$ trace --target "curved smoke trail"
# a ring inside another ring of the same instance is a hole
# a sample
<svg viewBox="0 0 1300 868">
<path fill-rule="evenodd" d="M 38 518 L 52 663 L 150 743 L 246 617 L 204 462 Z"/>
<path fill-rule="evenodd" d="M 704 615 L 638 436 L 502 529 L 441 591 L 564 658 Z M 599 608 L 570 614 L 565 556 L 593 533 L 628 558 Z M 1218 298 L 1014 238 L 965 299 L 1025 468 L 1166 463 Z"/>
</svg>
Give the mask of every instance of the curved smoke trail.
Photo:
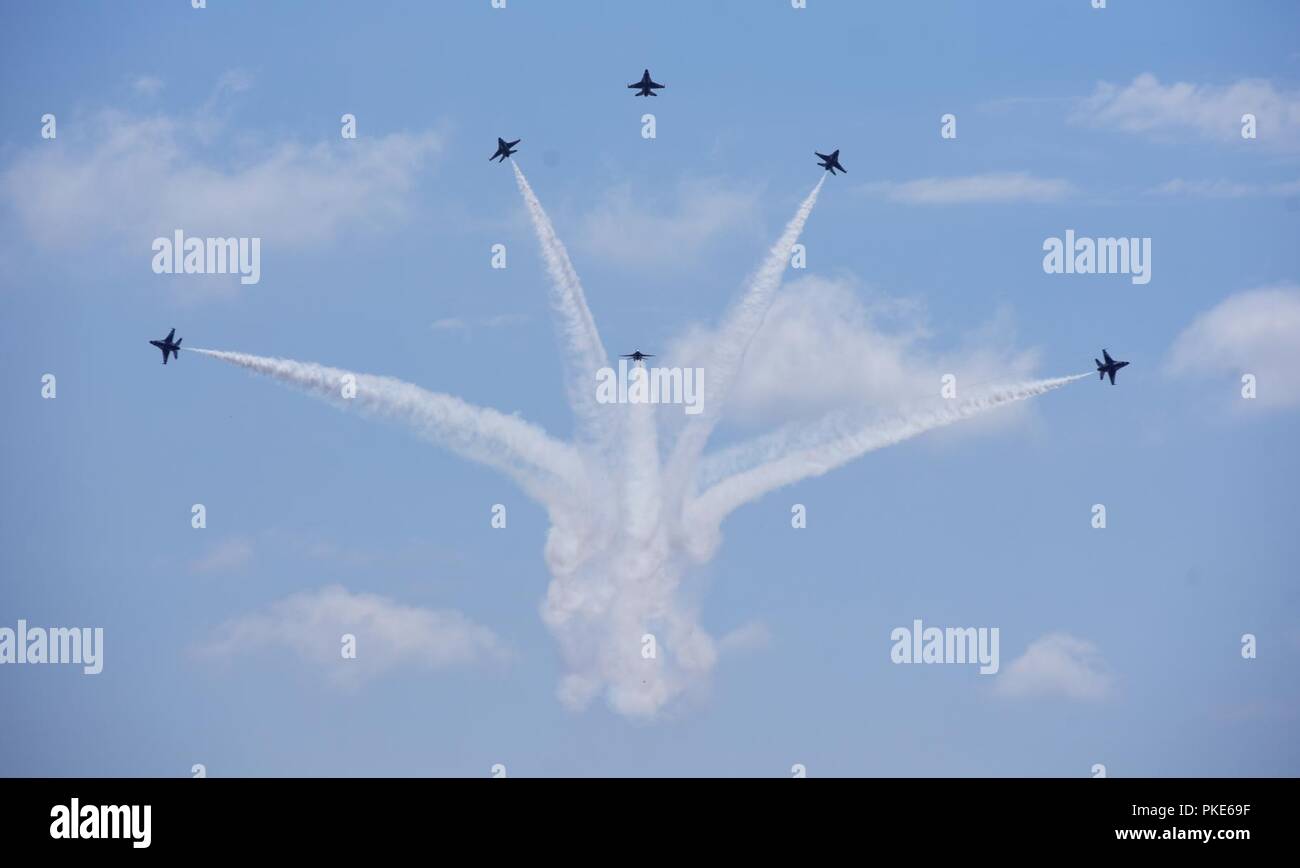
<svg viewBox="0 0 1300 868">
<path fill-rule="evenodd" d="M 209 350 L 191 350 L 274 378 L 337 405 L 400 421 L 433 442 L 506 473 L 546 507 L 551 521 L 544 552 L 551 579 L 539 613 L 559 645 L 567 670 L 557 694 L 569 708 L 582 708 L 599 695 L 618 713 L 646 719 L 706 683 L 720 649 L 700 624 L 696 605 L 681 590 L 689 559 L 706 560 L 715 552 L 720 524 L 731 511 L 771 490 L 829 470 L 866 453 L 1005 404 L 1044 393 L 1081 377 L 1047 380 L 994 390 L 983 396 L 931 412 L 867 427 L 840 416 L 809 426 L 796 427 L 701 459 L 702 452 L 750 343 L 766 317 L 790 255 L 823 185 L 814 187 L 722 323 L 709 366 L 704 418 L 690 416 L 666 466 L 661 460 L 656 410 L 653 404 L 606 406 L 596 403 L 595 372 L 609 363 L 568 254 L 518 166 L 515 175 L 535 229 L 551 283 L 551 304 L 558 317 L 566 369 L 566 389 L 578 423 L 575 444 L 559 442 L 529 422 L 396 380 L 296 361 Z M 343 386 L 349 376 L 356 389 L 346 398 Z M 648 655 L 647 637 L 657 652 Z"/>
<path fill-rule="evenodd" d="M 343 408 L 352 408 L 402 422 L 430 440 L 472 460 L 488 465 L 511 476 L 534 498 L 550 507 L 560 504 L 561 495 L 572 496 L 580 486 L 585 474 L 577 453 L 571 446 L 553 439 L 535 425 L 491 409 L 474 406 L 454 396 L 432 392 L 392 378 L 350 372 L 313 363 L 189 347 L 186 351 L 209 356 L 297 387 Z M 354 397 L 345 397 L 344 387 L 348 381 L 356 387 Z"/>
<path fill-rule="evenodd" d="M 1091 375 L 1080 374 L 996 388 L 970 399 L 932 411 L 855 428 L 841 415 L 829 416 L 810 428 L 793 427 L 724 451 L 708 459 L 700 468 L 702 481 L 720 477 L 687 506 L 688 527 L 701 532 L 704 552 L 716 543 L 716 528 L 736 508 L 776 489 L 807 478 L 818 476 L 870 452 L 1011 403 L 1034 397 Z"/>
<path fill-rule="evenodd" d="M 801 204 L 750 280 L 745 291 L 726 316 L 716 338 L 706 366 L 705 411 L 691 419 L 682 430 L 669 460 L 668 477 L 682 487 L 689 485 L 689 467 L 697 460 L 722 413 L 723 404 L 751 342 L 761 327 L 790 260 L 791 254 L 814 207 L 826 178 L 824 174 Z"/>
<path fill-rule="evenodd" d="M 583 288 L 564 246 L 556 234 L 554 227 L 519 166 L 512 160 L 516 180 L 533 224 L 552 285 L 551 304 L 558 317 L 558 326 L 567 352 L 565 357 L 566 389 L 570 405 L 577 418 L 581 439 L 601 440 L 607 444 L 611 439 L 606 416 L 602 415 L 595 399 L 595 379 L 597 370 L 608 365 L 608 355 L 599 335 L 594 319 L 587 305 Z"/>
</svg>

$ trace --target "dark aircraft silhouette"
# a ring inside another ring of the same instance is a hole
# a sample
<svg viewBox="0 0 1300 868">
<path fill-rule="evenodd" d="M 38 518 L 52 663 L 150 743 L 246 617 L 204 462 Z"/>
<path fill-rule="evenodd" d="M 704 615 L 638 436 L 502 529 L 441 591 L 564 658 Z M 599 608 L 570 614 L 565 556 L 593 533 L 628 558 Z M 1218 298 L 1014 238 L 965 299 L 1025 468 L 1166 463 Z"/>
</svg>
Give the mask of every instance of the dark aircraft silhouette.
<svg viewBox="0 0 1300 868">
<path fill-rule="evenodd" d="M 1118 370 L 1128 365 L 1128 361 L 1119 361 L 1113 360 L 1105 349 L 1103 349 L 1104 364 L 1101 360 L 1094 359 L 1099 375 L 1099 379 L 1103 379 L 1108 374 L 1111 384 L 1115 385 L 1115 377 Z"/>
<path fill-rule="evenodd" d="M 620 358 L 625 358 L 634 360 L 634 363 L 639 363 L 648 358 L 653 357 L 653 354 L 645 354 L 638 350 L 630 354 L 621 355 Z"/>
<path fill-rule="evenodd" d="M 627 87 L 631 89 L 639 89 L 638 93 L 633 96 L 658 96 L 653 91 L 656 89 L 661 89 L 666 86 L 655 82 L 651 78 L 648 69 L 646 69 L 640 81 L 636 83 L 630 84 Z"/>
<path fill-rule="evenodd" d="M 163 364 L 167 365 L 168 355 L 170 352 L 173 358 L 178 358 L 178 353 L 182 339 L 173 340 L 176 328 L 172 328 L 164 339 L 158 340 L 152 340 L 148 342 L 162 351 L 163 359 Z"/>
<path fill-rule="evenodd" d="M 829 171 L 834 175 L 837 169 L 841 172 L 847 173 L 839 162 L 839 149 L 837 149 L 828 155 L 818 152 L 814 152 L 816 157 L 820 158 L 819 166 Z"/>
<path fill-rule="evenodd" d="M 500 157 L 500 162 L 504 162 L 504 159 L 512 155 L 517 150 L 514 146 L 518 144 L 522 140 L 517 140 L 508 142 L 501 138 L 498 138 L 498 147 L 496 152 L 488 159 L 491 161 Z"/>
</svg>

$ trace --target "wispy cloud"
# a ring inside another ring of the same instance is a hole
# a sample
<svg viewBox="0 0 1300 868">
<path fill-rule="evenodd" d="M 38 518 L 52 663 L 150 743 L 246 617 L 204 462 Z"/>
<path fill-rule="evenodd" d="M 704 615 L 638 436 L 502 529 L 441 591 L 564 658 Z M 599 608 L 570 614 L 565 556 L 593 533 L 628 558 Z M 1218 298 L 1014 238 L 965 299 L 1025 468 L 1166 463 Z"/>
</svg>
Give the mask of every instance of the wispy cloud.
<svg viewBox="0 0 1300 868">
<path fill-rule="evenodd" d="M 771 643 L 771 634 L 769 629 L 763 622 L 753 621 L 736 628 L 722 636 L 717 643 L 718 651 L 723 654 L 736 654 L 747 653 L 765 649 Z"/>
<path fill-rule="evenodd" d="M 578 241 L 584 252 L 600 258 L 628 265 L 655 265 L 659 267 L 676 262 L 689 262 L 721 237 L 746 227 L 757 227 L 758 190 L 731 188 L 718 181 L 690 181 L 665 194 L 636 192 L 630 186 L 622 185 L 607 191 L 601 201 L 582 221 Z"/>
<path fill-rule="evenodd" d="M 1074 185 L 1063 179 L 1038 177 L 1026 172 L 995 172 L 976 175 L 944 178 L 934 177 L 897 182 L 885 181 L 866 184 L 859 188 L 868 195 L 906 204 L 925 205 L 1022 203 L 1040 203 L 1061 201 L 1077 193 Z"/>
<path fill-rule="evenodd" d="M 1032 642 L 1023 655 L 1004 667 L 996 678 L 995 690 L 998 694 L 1009 697 L 1057 696 L 1080 701 L 1097 701 L 1107 698 L 1113 690 L 1113 681 L 1095 645 L 1065 633 L 1052 633 Z"/>
<path fill-rule="evenodd" d="M 1264 406 L 1300 406 L 1300 286 L 1285 285 L 1242 292 L 1231 296 L 1197 317 L 1174 341 L 1166 362 L 1166 372 L 1176 376 L 1221 376 L 1236 379 L 1247 373 L 1255 375 L 1258 402 Z M 1235 388 L 1224 393 L 1236 398 L 1240 392 Z"/>
<path fill-rule="evenodd" d="M 242 537 L 235 537 L 216 544 L 205 554 L 190 564 L 190 571 L 199 574 L 224 573 L 236 571 L 246 566 L 253 559 L 254 547 L 249 539 Z"/>
<path fill-rule="evenodd" d="M 1127 85 L 1099 82 L 1092 95 L 1080 101 L 1070 119 L 1077 123 L 1170 140 L 1191 136 L 1219 142 L 1241 142 L 1242 116 L 1248 113 L 1257 116 L 1257 145 L 1270 150 L 1293 151 L 1300 149 L 1300 92 L 1279 90 L 1269 80 L 1243 79 L 1227 85 L 1209 85 L 1180 82 L 1164 85 L 1152 74 L 1144 72 Z"/>
<path fill-rule="evenodd" d="M 1261 198 L 1278 197 L 1283 198 L 1300 195 L 1300 180 L 1269 183 L 1252 183 L 1228 181 L 1223 179 L 1190 181 L 1182 179 L 1173 179 L 1149 190 L 1148 194 L 1153 195 L 1224 199 L 1239 198 Z"/>
<path fill-rule="evenodd" d="M 756 424 L 818 415 L 841 406 L 887 408 L 891 411 L 939 400 L 942 376 L 953 374 L 959 394 L 979 383 L 1025 379 L 1033 373 L 1038 354 L 1015 348 L 1013 325 L 1003 318 L 958 339 L 951 351 L 940 352 L 927 349 L 932 335 L 925 310 L 919 304 L 865 291 L 852 276 L 830 278 L 812 275 L 789 282 L 776 298 L 752 344 L 762 350 L 747 354 L 728 400 L 728 413 L 739 423 Z M 668 348 L 673 364 L 698 365 L 718 339 L 712 329 L 696 327 Z M 996 424 L 1004 424 L 1016 414 L 1008 413 Z"/>
<path fill-rule="evenodd" d="M 1046 106 L 1057 105 L 1071 101 L 1071 97 L 1059 96 L 1013 96 L 989 99 L 976 104 L 975 108 L 980 112 L 1003 113 L 1028 107 Z"/>
<path fill-rule="evenodd" d="M 435 331 L 450 332 L 459 332 L 468 337 L 475 329 L 491 329 L 509 327 L 525 324 L 531 319 L 527 314 L 517 313 L 506 313 L 480 317 L 449 317 L 437 319 L 430 324 L 430 328 Z"/>
<path fill-rule="evenodd" d="M 287 652 L 303 661 L 324 668 L 332 681 L 348 686 L 403 664 L 433 670 L 489 662 L 499 662 L 509 657 L 504 643 L 491 631 L 453 610 L 433 610 L 407 606 L 375 594 L 353 593 L 338 584 L 297 593 L 256 612 L 227 621 L 215 630 L 213 637 L 197 649 L 202 657 L 218 660 L 271 651 Z M 356 659 L 343 658 L 344 634 L 355 636 Z"/>
<path fill-rule="evenodd" d="M 146 75 L 135 78 L 132 82 L 132 88 L 135 92 L 144 96 L 151 97 L 157 96 L 162 90 L 164 86 L 164 82 L 160 79 L 156 77 Z"/>
<path fill-rule="evenodd" d="M 191 235 L 259 237 L 282 248 L 326 244 L 346 230 L 377 227 L 402 218 L 408 211 L 415 181 L 441 151 L 442 137 L 433 132 L 329 140 L 311 144 L 283 141 L 260 147 L 240 146 L 236 159 L 228 156 L 225 115 L 226 100 L 250 87 L 250 80 L 240 72 L 224 75 L 204 108 L 191 115 L 138 115 L 118 109 L 103 109 L 75 123 L 60 123 L 57 147 L 47 143 L 21 151 L 0 176 L 0 195 L 30 237 L 45 248 L 83 248 L 88 239 L 115 241 L 149 258 L 151 239 L 182 229 Z M 136 90 L 155 87 L 141 78 Z"/>
</svg>

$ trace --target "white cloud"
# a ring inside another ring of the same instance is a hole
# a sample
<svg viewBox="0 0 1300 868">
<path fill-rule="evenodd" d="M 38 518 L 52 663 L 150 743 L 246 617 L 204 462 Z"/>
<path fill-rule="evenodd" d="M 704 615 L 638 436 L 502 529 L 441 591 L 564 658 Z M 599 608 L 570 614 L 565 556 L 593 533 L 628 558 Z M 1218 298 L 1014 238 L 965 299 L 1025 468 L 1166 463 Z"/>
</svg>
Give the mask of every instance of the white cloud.
<svg viewBox="0 0 1300 868">
<path fill-rule="evenodd" d="M 529 321 L 529 316 L 525 314 L 513 313 L 506 313 L 475 318 L 455 317 L 441 318 L 432 322 L 429 327 L 435 331 L 459 332 L 467 336 L 476 328 L 494 329 L 521 325 Z"/>
<path fill-rule="evenodd" d="M 1284 197 L 1300 195 L 1300 180 L 1265 184 L 1236 182 L 1221 179 L 1213 180 L 1188 181 L 1183 179 L 1173 179 L 1147 191 L 1154 195 L 1199 197 L 1203 198 L 1239 198 Z"/>
<path fill-rule="evenodd" d="M 489 328 L 495 328 L 522 325 L 530 320 L 529 315 L 520 313 L 506 313 L 504 314 L 498 314 L 482 318 L 476 323 Z"/>
<path fill-rule="evenodd" d="M 1072 700 L 1093 701 L 1104 699 L 1112 692 L 1113 682 L 1097 649 L 1092 643 L 1063 633 L 1052 633 L 1031 642 L 1024 654 L 1003 668 L 996 678 L 995 691 L 1006 697 L 1061 696 Z"/>
<path fill-rule="evenodd" d="M 1166 362 L 1166 372 L 1176 376 L 1224 376 L 1239 381 L 1243 374 L 1254 374 L 1257 384 L 1257 402 L 1272 406 L 1294 406 L 1300 403 L 1300 287 L 1287 285 L 1242 292 L 1231 296 L 1197 317 L 1174 341 Z M 1235 389 L 1229 393 L 1235 400 L 1239 392 Z"/>
<path fill-rule="evenodd" d="M 628 265 L 655 265 L 660 267 L 674 263 L 688 262 L 721 237 L 745 227 L 757 227 L 758 190 L 727 189 L 718 181 L 694 181 L 681 184 L 672 194 L 636 194 L 627 184 L 608 191 L 593 211 L 582 221 L 578 241 L 584 250 L 594 256 Z"/>
<path fill-rule="evenodd" d="M 225 95 L 242 93 L 251 89 L 254 82 L 252 74 L 245 70 L 237 68 L 225 71 L 218 79 L 214 93 L 214 99 L 218 99 Z"/>
<path fill-rule="evenodd" d="M 746 653 L 764 649 L 770 645 L 771 635 L 769 628 L 763 622 L 753 621 L 736 628 L 721 637 L 717 642 L 717 651 L 722 654 L 731 654 Z"/>
<path fill-rule="evenodd" d="M 926 344 L 931 335 L 923 310 L 913 303 L 881 296 L 861 301 L 856 282 L 849 277 L 831 278 L 809 275 L 783 286 L 754 341 L 728 399 L 727 416 L 744 424 L 788 421 L 850 406 L 887 414 L 939 399 L 942 375 L 950 373 L 956 377 L 958 391 L 976 384 L 1012 382 L 1029 377 L 1037 363 L 1037 354 L 1013 349 L 1010 324 L 1000 319 L 973 333 L 948 352 L 928 351 Z M 666 357 L 673 365 L 692 366 L 703 363 L 716 339 L 712 330 L 695 328 L 671 346 Z M 1017 412 L 989 415 L 987 424 L 1006 424 Z M 966 431 L 979 427 L 969 422 Z"/>
<path fill-rule="evenodd" d="M 216 630 L 214 638 L 198 649 L 203 657 L 226 660 L 241 654 L 271 650 L 288 652 L 306 662 L 326 668 L 331 679 L 346 686 L 403 664 L 434 670 L 463 665 L 502 661 L 508 656 L 504 644 L 491 630 L 476 624 L 458 611 L 415 608 L 375 594 L 355 594 L 336 584 L 311 591 L 300 592 L 267 606 L 264 610 L 227 621 Z M 343 659 L 341 652 L 344 633 L 356 637 L 356 659 Z"/>
<path fill-rule="evenodd" d="M 932 177 L 900 182 L 885 181 L 865 184 L 860 189 L 870 195 L 901 203 L 924 205 L 1019 203 L 1039 203 L 1060 201 L 1073 195 L 1077 189 L 1069 182 L 1062 179 L 1037 177 L 1027 172 L 993 172 L 969 176 L 945 178 Z"/>
<path fill-rule="evenodd" d="M 142 95 L 149 97 L 153 97 L 159 94 L 164 87 L 164 83 L 161 79 L 151 76 L 139 76 L 132 83 L 133 90 Z"/>
<path fill-rule="evenodd" d="M 1143 73 L 1126 86 L 1099 82 L 1093 94 L 1080 102 L 1071 118 L 1074 122 L 1172 140 L 1188 133 L 1208 140 L 1241 143 L 1242 115 L 1250 113 L 1257 117 L 1257 139 L 1246 143 L 1271 150 L 1292 151 L 1300 148 L 1300 92 L 1281 92 L 1265 79 L 1243 79 L 1228 85 L 1200 85 L 1184 82 L 1163 85 L 1153 74 Z"/>
<path fill-rule="evenodd" d="M 241 569 L 252 560 L 254 549 L 251 541 L 242 537 L 236 537 L 224 541 L 211 548 L 205 555 L 190 564 L 190 570 L 195 573 L 226 573 Z"/>
<path fill-rule="evenodd" d="M 152 240 L 182 228 L 188 235 L 258 237 L 281 248 L 323 244 L 337 238 L 345 228 L 377 228 L 406 215 L 416 179 L 441 150 L 441 137 L 433 132 L 329 140 L 311 145 L 285 141 L 259 148 L 240 147 L 232 159 L 219 102 L 248 88 L 248 78 L 231 72 L 221 79 L 213 97 L 194 116 L 136 115 L 109 108 L 77 122 L 61 122 L 59 139 L 21 151 L 0 177 L 0 193 L 30 237 L 47 248 L 82 248 L 88 239 L 115 241 L 150 262 Z"/>
</svg>

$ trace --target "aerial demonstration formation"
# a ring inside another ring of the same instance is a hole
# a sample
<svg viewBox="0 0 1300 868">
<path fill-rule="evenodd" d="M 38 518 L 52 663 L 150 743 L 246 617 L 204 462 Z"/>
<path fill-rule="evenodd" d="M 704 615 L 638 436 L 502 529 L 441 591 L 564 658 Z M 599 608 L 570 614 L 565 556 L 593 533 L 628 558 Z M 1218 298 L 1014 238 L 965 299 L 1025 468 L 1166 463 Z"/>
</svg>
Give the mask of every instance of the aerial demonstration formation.
<svg viewBox="0 0 1300 868">
<path fill-rule="evenodd" d="M 352 406 L 404 422 L 428 439 L 506 473 L 547 510 L 553 523 L 544 552 L 553 579 L 542 616 L 558 640 L 570 669 L 557 690 L 563 704 L 579 710 L 601 695 L 615 712 L 651 719 L 706 677 L 717 654 L 690 610 L 682 607 L 679 588 L 689 565 L 709 562 L 721 544 L 720 524 L 736 509 L 770 491 L 822 473 L 866 453 L 1008 404 L 1035 397 L 1088 376 L 1083 374 L 982 389 L 935 410 L 885 422 L 835 414 L 787 443 L 782 432 L 705 455 L 705 450 L 743 366 L 754 335 L 768 314 L 793 250 L 823 186 L 826 175 L 812 189 L 726 319 L 709 358 L 699 368 L 647 368 L 654 355 L 639 350 L 619 356 L 633 365 L 614 375 L 566 249 L 514 157 L 521 141 L 499 138 L 491 160 L 511 158 L 517 184 L 531 218 L 552 285 L 552 302 L 567 358 L 567 393 L 578 429 L 572 442 L 560 442 L 522 420 L 391 380 L 312 364 L 199 348 L 190 350 L 281 380 L 344 407 Z M 683 403 L 688 422 L 674 434 L 660 434 L 653 404 Z M 844 171 L 838 150 L 815 154 L 818 166 L 832 176 Z M 649 664 L 634 640 L 661 631 Z M 1096 370 L 1111 377 L 1123 365 L 1104 352 Z M 659 87 L 646 70 L 634 96 L 653 95 Z M 180 347 L 168 339 L 150 342 L 175 358 Z M 595 516 L 585 507 L 590 501 L 617 505 Z M 592 588 L 613 581 L 614 591 L 593 595 Z"/>
<path fill-rule="evenodd" d="M 840 163 L 840 150 L 836 149 L 827 154 L 813 152 L 818 160 L 816 164 L 832 175 L 848 172 Z M 652 81 L 648 67 L 640 80 L 626 87 L 639 91 L 634 96 L 657 96 L 654 90 L 663 89 L 665 85 Z M 488 160 L 501 162 L 517 153 L 521 139 L 510 141 L 498 137 L 496 150 Z M 1109 373 L 1111 385 L 1115 384 L 1115 374 L 1117 370 L 1129 364 L 1128 362 L 1114 362 L 1104 349 L 1105 365 L 1099 360 L 1094 360 L 1102 377 Z M 174 330 L 162 341 L 149 341 L 163 351 L 163 363 L 166 364 L 169 351 L 174 359 L 181 345 L 179 340 L 173 345 L 171 340 Z M 633 359 L 637 363 L 652 356 L 638 352 L 621 357 Z"/>
<path fill-rule="evenodd" d="M 0 346 L 9 366 L 0 539 L 0 694 L 11 709 L 0 768 L 14 775 L 263 774 L 482 776 L 500 762 L 512 776 L 692 775 L 947 776 L 1226 775 L 1300 769 L 1286 726 L 1295 719 L 1295 544 L 1300 296 L 1293 233 L 1300 214 L 1300 86 L 1282 0 L 1241 7 L 1127 2 L 859 4 L 853 0 L 673 0 L 650 15 L 624 4 L 473 0 L 451 4 L 323 4 L 309 20 L 281 4 L 172 1 L 147 10 L 88 0 L 72 16 L 19 0 L 0 29 L 13 98 L 0 121 Z M 82 630 L 81 665 L 40 669 L 61 629 Z"/>
</svg>

